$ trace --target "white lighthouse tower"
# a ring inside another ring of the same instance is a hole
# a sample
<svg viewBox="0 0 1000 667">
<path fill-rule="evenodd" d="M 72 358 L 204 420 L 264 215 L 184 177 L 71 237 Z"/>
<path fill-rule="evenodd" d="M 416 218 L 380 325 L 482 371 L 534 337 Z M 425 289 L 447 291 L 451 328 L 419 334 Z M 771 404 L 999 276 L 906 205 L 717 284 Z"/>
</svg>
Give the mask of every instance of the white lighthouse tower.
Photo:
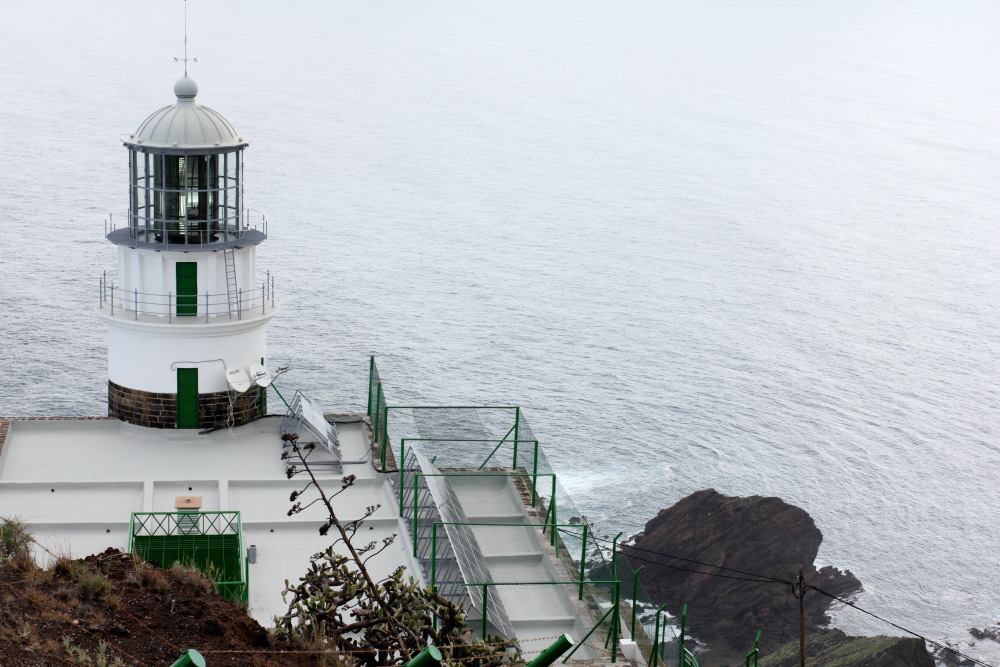
<svg viewBox="0 0 1000 667">
<path fill-rule="evenodd" d="M 108 356 L 108 415 L 142 426 L 164 428 L 203 428 L 246 423 L 263 413 L 264 393 L 253 379 L 264 372 L 266 353 L 266 325 L 277 310 L 271 277 L 256 266 L 256 246 L 266 239 L 266 219 L 255 214 L 252 223 L 243 195 L 243 152 L 248 143 L 222 115 L 196 102 L 198 86 L 186 74 L 173 85 L 177 102 L 152 113 L 134 133 L 122 137 L 129 159 L 129 207 L 125 226 L 109 226 L 107 237 L 117 248 L 117 277 L 103 276 L 99 312 L 109 327 Z"/>
</svg>

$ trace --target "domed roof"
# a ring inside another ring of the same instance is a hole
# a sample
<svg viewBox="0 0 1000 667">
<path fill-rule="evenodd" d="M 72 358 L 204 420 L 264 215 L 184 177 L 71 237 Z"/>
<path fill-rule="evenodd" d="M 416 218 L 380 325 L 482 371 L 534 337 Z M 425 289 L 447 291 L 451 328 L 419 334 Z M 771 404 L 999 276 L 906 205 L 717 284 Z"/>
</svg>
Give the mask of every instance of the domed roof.
<svg viewBox="0 0 1000 667">
<path fill-rule="evenodd" d="M 174 92 L 177 97 L 177 103 L 162 108 L 150 115 L 132 135 L 122 137 L 124 144 L 150 147 L 182 149 L 223 148 L 246 145 L 249 141 L 239 136 L 231 124 L 219 113 L 194 101 L 199 89 L 194 80 L 185 75 L 174 84 Z"/>
</svg>

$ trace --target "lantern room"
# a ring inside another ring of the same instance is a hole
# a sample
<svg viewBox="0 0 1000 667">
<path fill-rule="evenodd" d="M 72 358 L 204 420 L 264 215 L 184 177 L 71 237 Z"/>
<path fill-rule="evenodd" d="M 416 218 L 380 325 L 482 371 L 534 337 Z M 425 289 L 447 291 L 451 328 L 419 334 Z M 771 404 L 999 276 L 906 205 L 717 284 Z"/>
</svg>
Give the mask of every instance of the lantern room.
<svg viewBox="0 0 1000 667">
<path fill-rule="evenodd" d="M 243 198 L 242 171 L 243 149 L 249 144 L 221 114 L 196 102 L 198 87 L 186 74 L 173 85 L 177 103 L 162 108 L 148 117 L 133 134 L 121 137 L 129 152 L 129 207 L 127 228 L 110 230 L 109 239 L 118 244 L 182 245 L 186 246 L 244 241 L 258 242 L 264 238 L 246 239 L 248 228 Z"/>
</svg>

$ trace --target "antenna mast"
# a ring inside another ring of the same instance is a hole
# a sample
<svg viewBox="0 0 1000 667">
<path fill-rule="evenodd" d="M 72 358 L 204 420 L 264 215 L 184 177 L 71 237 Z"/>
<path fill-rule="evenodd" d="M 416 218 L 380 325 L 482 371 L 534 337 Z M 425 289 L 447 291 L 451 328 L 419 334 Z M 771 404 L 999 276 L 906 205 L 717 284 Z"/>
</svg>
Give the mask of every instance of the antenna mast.
<svg viewBox="0 0 1000 667">
<path fill-rule="evenodd" d="M 187 67 L 188 61 L 197 62 L 197 58 L 188 58 L 187 51 L 187 44 L 188 40 L 187 29 L 187 0 L 184 0 L 184 55 L 183 59 L 175 57 L 174 62 L 183 61 L 184 65 L 184 76 L 188 77 Z"/>
</svg>

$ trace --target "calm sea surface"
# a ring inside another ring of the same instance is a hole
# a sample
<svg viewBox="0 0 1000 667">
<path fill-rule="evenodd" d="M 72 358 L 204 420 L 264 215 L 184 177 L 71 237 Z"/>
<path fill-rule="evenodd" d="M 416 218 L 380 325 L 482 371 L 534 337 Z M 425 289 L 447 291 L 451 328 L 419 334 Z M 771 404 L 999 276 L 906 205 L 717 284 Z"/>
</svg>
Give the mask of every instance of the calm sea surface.
<svg viewBox="0 0 1000 667">
<path fill-rule="evenodd" d="M 824 534 L 821 560 L 856 572 L 867 588 L 859 604 L 934 638 L 955 637 L 999 619 L 1000 473 L 1000 267 L 997 191 L 1000 180 L 1000 3 L 884 1 L 419 2 L 193 2 L 189 3 L 191 72 L 200 85 L 199 101 L 220 111 L 249 137 L 247 191 L 252 206 L 269 213 L 271 238 L 260 248 L 260 266 L 276 273 L 284 310 L 270 325 L 270 358 L 295 368 L 285 380 L 331 407 L 363 406 L 368 355 L 377 353 L 391 403 L 521 404 L 575 501 L 608 533 L 637 531 L 656 512 L 695 490 L 712 486 L 724 493 L 776 495 L 809 511 Z M 102 239 L 104 217 L 127 204 L 125 152 L 118 139 L 172 98 L 182 47 L 181 2 L 4 2 L 0 58 L 0 326 L 5 371 L 0 406 L 3 415 L 96 415 L 105 412 L 106 332 L 95 315 L 100 270 L 114 267 L 114 247 Z M 843 609 L 836 621 L 850 632 L 887 633 L 890 628 Z"/>
</svg>

